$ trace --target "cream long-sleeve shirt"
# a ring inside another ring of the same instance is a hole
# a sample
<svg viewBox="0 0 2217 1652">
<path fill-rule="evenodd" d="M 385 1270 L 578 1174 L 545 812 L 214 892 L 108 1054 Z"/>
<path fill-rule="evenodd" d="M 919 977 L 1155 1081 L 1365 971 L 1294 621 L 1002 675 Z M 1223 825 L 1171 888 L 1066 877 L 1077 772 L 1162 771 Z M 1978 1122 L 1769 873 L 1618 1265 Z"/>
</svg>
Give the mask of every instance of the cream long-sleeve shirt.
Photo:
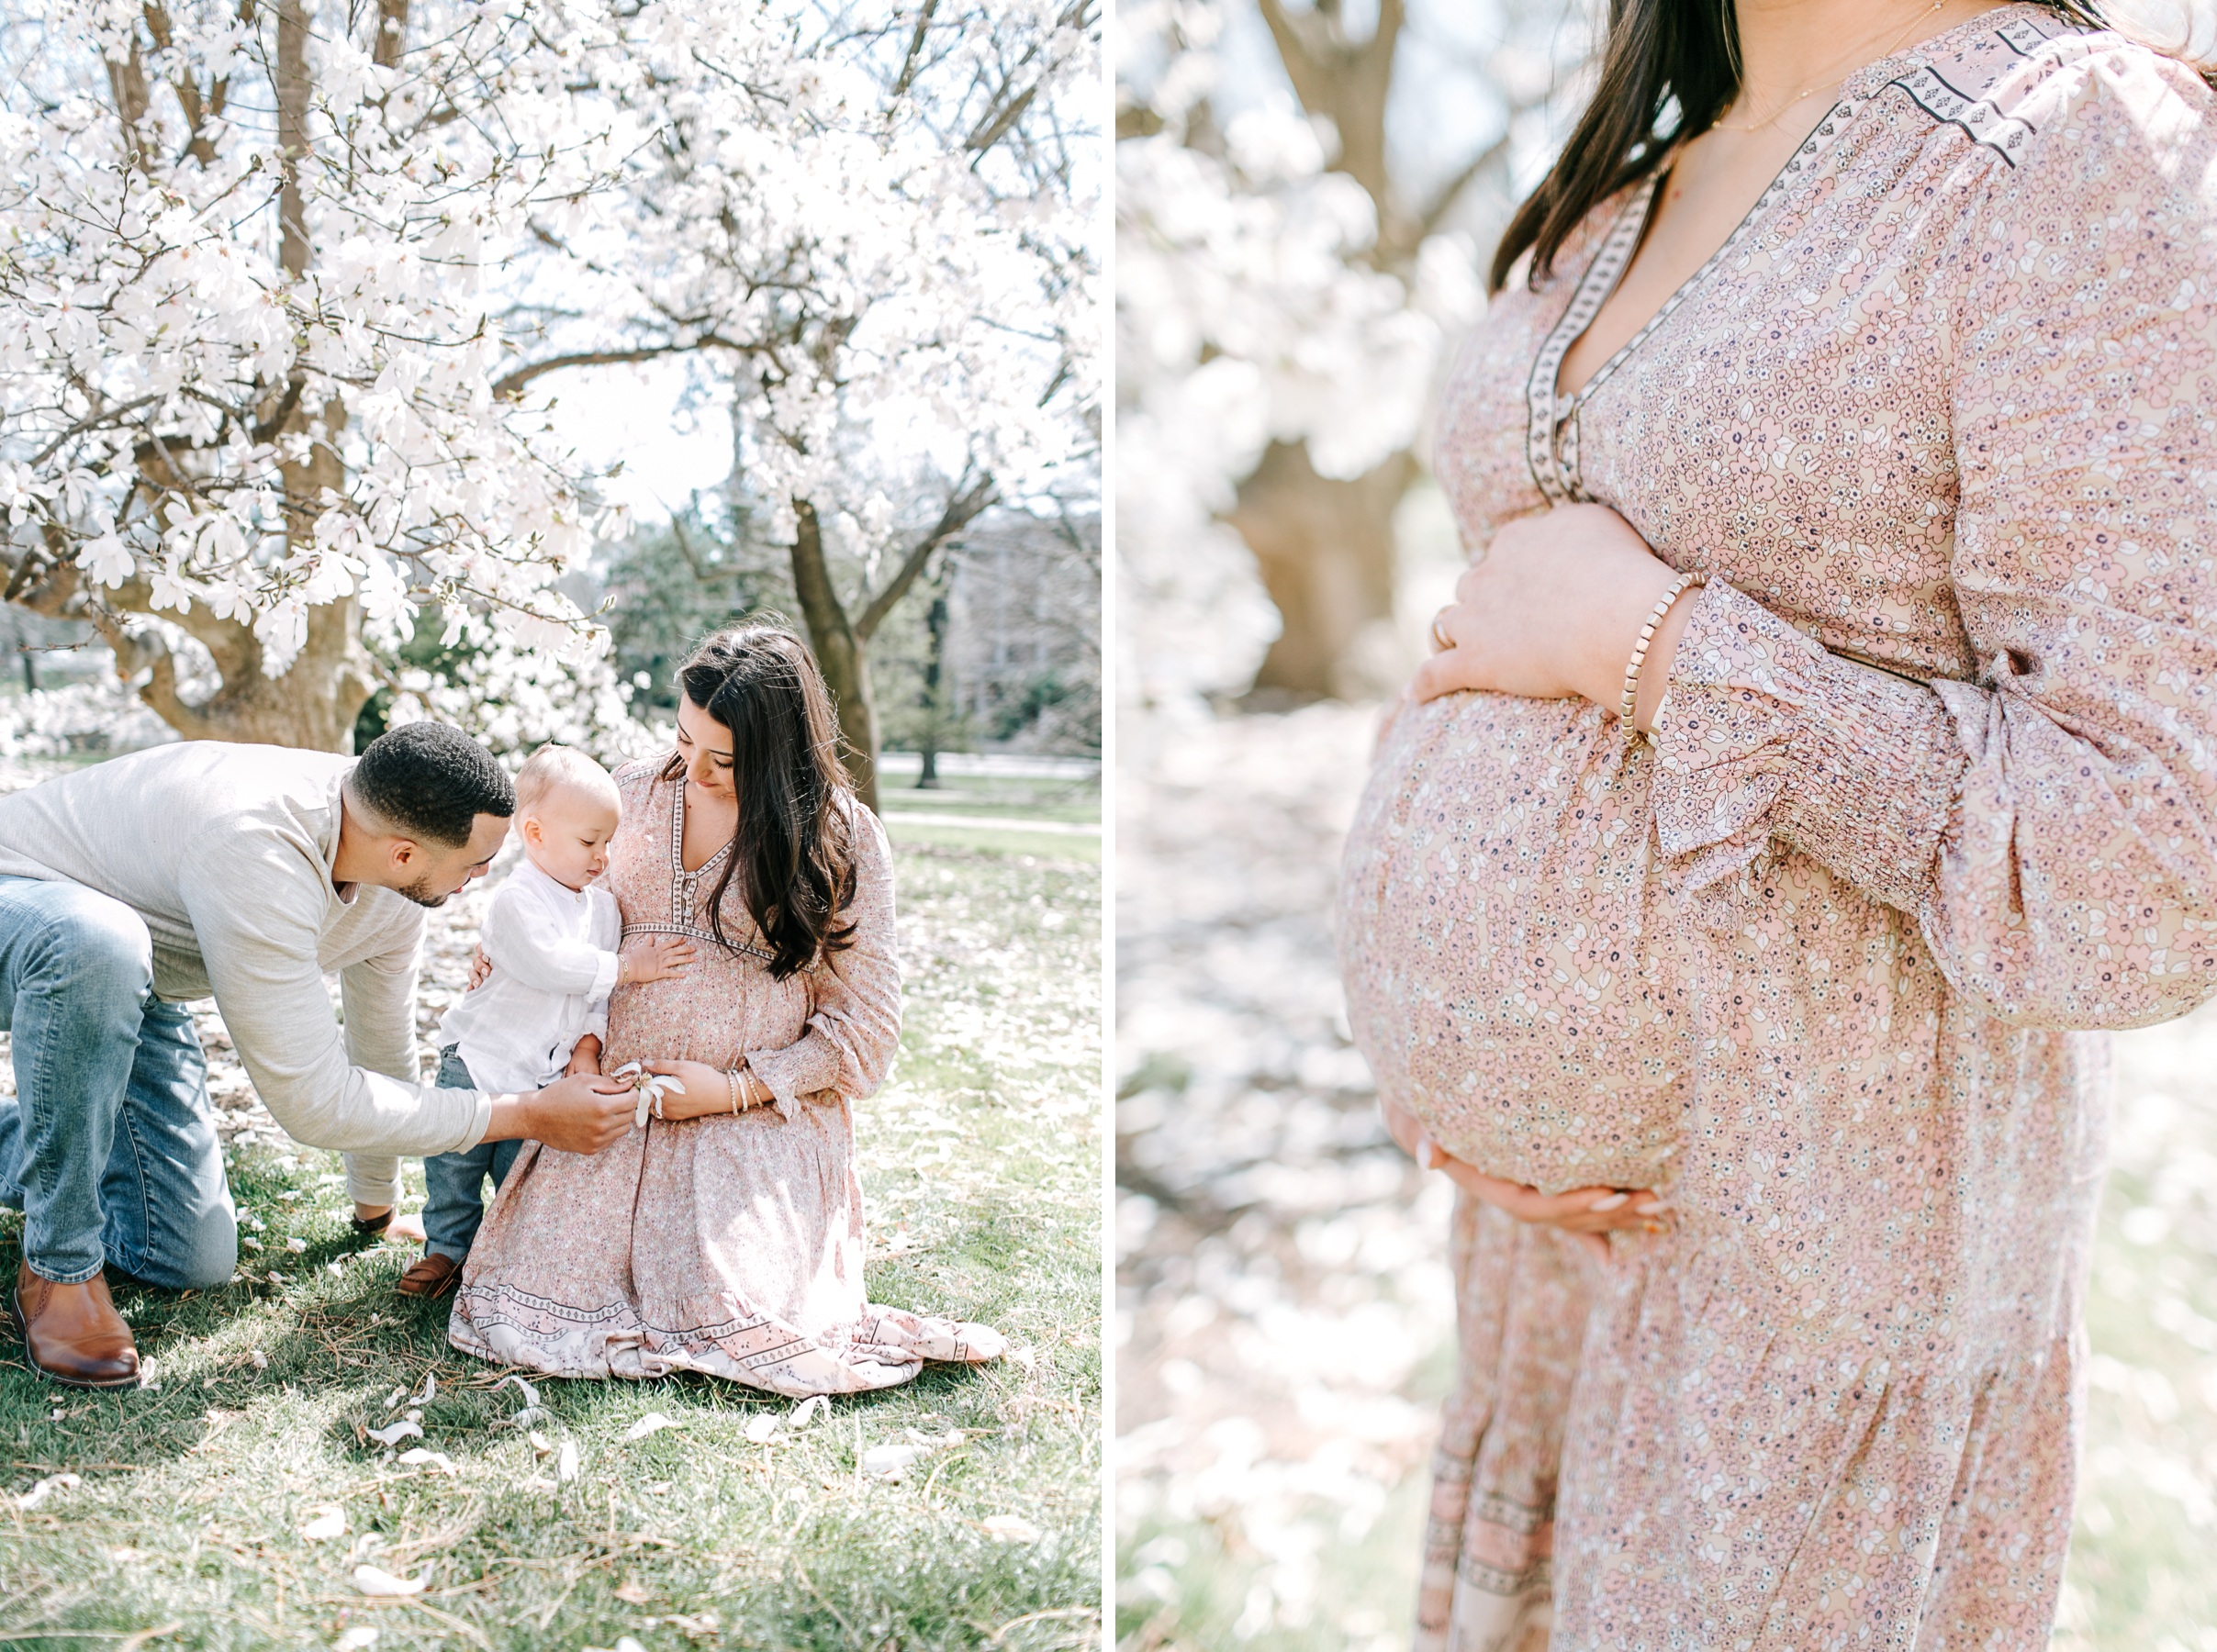
<svg viewBox="0 0 2217 1652">
<path fill-rule="evenodd" d="M 365 1205 L 391 1204 L 398 1198 L 398 1156 L 456 1151 L 477 1144 L 490 1123 L 490 1094 L 419 1084 L 413 1016 L 423 911 L 393 890 L 356 885 L 342 894 L 330 877 L 342 823 L 341 787 L 353 758 L 276 747 L 191 742 L 122 756 L 0 798 L 0 875 L 73 882 L 121 901 L 146 921 L 152 942 L 153 992 L 167 1001 L 213 997 L 261 1099 L 289 1134 L 305 1144 L 346 1152 L 351 1196 Z M 344 1029 L 332 1015 L 323 975 L 340 976 Z"/>
<path fill-rule="evenodd" d="M 508 877 L 489 905 L 479 940 L 495 970 L 487 984 L 467 994 L 442 1019 L 441 1042 L 455 1044 L 473 1081 L 495 1092 L 532 1090 L 561 1076 L 579 1038 L 588 1032 L 605 1041 L 607 998 L 618 977 L 621 921 L 614 897 L 603 887 L 573 891 L 527 859 Z"/>
</svg>

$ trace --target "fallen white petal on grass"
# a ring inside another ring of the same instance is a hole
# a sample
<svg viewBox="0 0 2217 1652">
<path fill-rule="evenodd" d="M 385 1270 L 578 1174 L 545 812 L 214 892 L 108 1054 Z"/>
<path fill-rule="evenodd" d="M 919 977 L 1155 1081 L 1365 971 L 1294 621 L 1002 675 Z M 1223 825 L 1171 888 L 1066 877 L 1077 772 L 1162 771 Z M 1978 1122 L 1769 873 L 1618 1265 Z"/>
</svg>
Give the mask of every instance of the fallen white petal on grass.
<svg viewBox="0 0 2217 1652">
<path fill-rule="evenodd" d="M 400 1578 L 374 1566 L 364 1564 L 356 1567 L 353 1575 L 353 1585 L 363 1594 L 375 1597 L 405 1598 L 420 1594 L 428 1587 L 432 1568 L 427 1565 L 415 1579 Z"/>
<path fill-rule="evenodd" d="M 397 1388 L 393 1390 L 385 1402 L 384 1409 L 390 1411 L 401 1405 L 407 1398 L 408 1390 L 403 1388 Z"/>
<path fill-rule="evenodd" d="M 427 1404 L 435 1396 L 437 1390 L 436 1373 L 426 1371 L 420 1390 L 410 1396 L 408 1401 L 411 1406 L 421 1406 Z"/>
<path fill-rule="evenodd" d="M 506 1419 L 498 1419 L 493 1426 L 501 1427 L 528 1428 L 532 1424 L 545 1420 L 550 1414 L 544 1408 L 534 1406 L 525 1406 Z"/>
<path fill-rule="evenodd" d="M 574 1441 L 566 1440 L 561 1444 L 557 1459 L 557 1480 L 561 1483 L 566 1483 L 577 1479 L 579 1470 L 579 1460 L 577 1448 Z"/>
<path fill-rule="evenodd" d="M 301 1528 L 302 1536 L 312 1542 L 322 1541 L 342 1535 L 348 1527 L 343 1511 L 338 1505 L 318 1505 L 310 1511 L 311 1517 Z"/>
<path fill-rule="evenodd" d="M 495 1384 L 490 1391 L 495 1393 L 512 1384 L 519 1390 L 526 1407 L 538 1407 L 541 1403 L 541 1397 L 535 1387 L 520 1375 L 510 1373 Z"/>
<path fill-rule="evenodd" d="M 251 1235 L 242 1236 L 241 1243 L 245 1249 L 257 1252 L 261 1251 L 263 1247 L 262 1242 Z"/>
<path fill-rule="evenodd" d="M 458 1474 L 459 1470 L 451 1458 L 444 1454 L 417 1446 L 400 1454 L 397 1460 L 402 1465 L 412 1466 L 427 1465 L 444 1474 L 452 1475 Z"/>
<path fill-rule="evenodd" d="M 745 1437 L 752 1443 L 766 1444 L 772 1440 L 780 1431 L 781 1418 L 775 1413 L 764 1413 L 754 1418 L 745 1425 Z"/>
<path fill-rule="evenodd" d="M 682 1423 L 657 1412 L 648 1413 L 631 1427 L 624 1435 L 625 1441 L 635 1441 L 666 1428 L 679 1427 L 683 1426 Z"/>
<path fill-rule="evenodd" d="M 396 1446 L 402 1438 L 409 1437 L 423 1438 L 423 1431 L 420 1423 L 410 1420 L 404 1419 L 385 1428 L 365 1430 L 366 1437 L 386 1446 Z"/>
<path fill-rule="evenodd" d="M 15 1506 L 20 1511 L 35 1510 L 50 1496 L 59 1491 L 73 1490 L 82 1484 L 81 1476 L 65 1472 L 39 1479 L 28 1491 L 14 1499 Z"/>
<path fill-rule="evenodd" d="M 785 1419 L 785 1426 L 789 1430 L 798 1431 L 810 1425 L 815 1419 L 828 1412 L 830 1405 L 829 1397 L 819 1394 L 811 1396 L 798 1403 Z"/>
<path fill-rule="evenodd" d="M 528 1433 L 527 1439 L 536 1456 L 544 1456 L 554 1448 L 543 1434 L 534 1430 Z"/>
<path fill-rule="evenodd" d="M 250 1352 L 250 1362 L 256 1370 L 264 1370 L 268 1368 L 269 1361 L 266 1353 L 257 1347 Z"/>
<path fill-rule="evenodd" d="M 290 1251 L 297 1254 L 305 1253 L 308 1247 L 308 1243 L 304 1238 L 295 1236 L 286 1240 L 286 1248 Z"/>
<path fill-rule="evenodd" d="M 334 1275 L 338 1275 L 343 1273 L 343 1262 L 340 1260 L 335 1260 L 326 1264 L 327 1271 Z"/>
<path fill-rule="evenodd" d="M 1035 1543 L 1041 1535 L 1037 1527 L 1020 1516 L 1002 1514 L 987 1517 L 981 1524 L 988 1535 L 999 1541 L 1017 1543 Z"/>
<path fill-rule="evenodd" d="M 958 1429 L 951 1430 L 943 1434 L 931 1434 L 913 1429 L 904 1429 L 904 1434 L 911 1444 L 927 1450 L 960 1446 L 967 1438 L 966 1433 Z"/>
<path fill-rule="evenodd" d="M 377 1640 L 380 1633 L 376 1627 L 366 1625 L 357 1625 L 343 1631 L 332 1644 L 332 1652 L 361 1652 Z"/>
<path fill-rule="evenodd" d="M 1029 1345 L 1010 1346 L 1007 1352 L 1009 1357 L 1016 1361 L 1028 1372 L 1036 1370 L 1037 1360 L 1036 1349 Z"/>
<path fill-rule="evenodd" d="M 861 1467 L 865 1472 L 889 1477 L 896 1476 L 918 1460 L 924 1454 L 916 1447 L 905 1445 L 887 1445 L 870 1448 L 862 1455 Z"/>
</svg>

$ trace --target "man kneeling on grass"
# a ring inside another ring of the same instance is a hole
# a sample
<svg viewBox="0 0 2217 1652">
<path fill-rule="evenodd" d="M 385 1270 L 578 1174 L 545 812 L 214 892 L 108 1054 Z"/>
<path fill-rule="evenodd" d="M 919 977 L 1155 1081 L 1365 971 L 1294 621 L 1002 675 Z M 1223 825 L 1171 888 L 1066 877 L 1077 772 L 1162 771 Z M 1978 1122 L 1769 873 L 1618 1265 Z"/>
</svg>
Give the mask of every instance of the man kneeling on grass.
<svg viewBox="0 0 2217 1652">
<path fill-rule="evenodd" d="M 207 1092 L 205 1061 L 185 1002 L 211 995 L 263 1102 L 297 1142 L 346 1151 L 358 1231 L 383 1232 L 398 1195 L 398 1155 L 446 1153 L 490 1140 L 534 1138 L 578 1154 L 598 1153 L 630 1129 L 633 1098 L 627 1087 L 582 1074 L 518 1095 L 419 1084 L 412 1015 L 423 913 L 487 869 L 515 807 L 511 783 L 483 746 L 450 725 L 409 724 L 374 742 L 359 758 L 274 747 L 189 742 L 115 759 L 0 798 L 0 1028 L 12 1027 L 17 1099 L 0 1099 L 0 1201 L 25 1211 L 24 1253 L 10 1306 L 32 1366 L 57 1380 L 83 1387 L 130 1387 L 140 1378 L 136 1345 L 106 1291 L 104 1263 L 152 1285 L 183 1289 L 228 1282 L 237 1261 L 237 1223 Z M 322 981 L 327 969 L 342 979 L 343 1035 Z"/>
</svg>

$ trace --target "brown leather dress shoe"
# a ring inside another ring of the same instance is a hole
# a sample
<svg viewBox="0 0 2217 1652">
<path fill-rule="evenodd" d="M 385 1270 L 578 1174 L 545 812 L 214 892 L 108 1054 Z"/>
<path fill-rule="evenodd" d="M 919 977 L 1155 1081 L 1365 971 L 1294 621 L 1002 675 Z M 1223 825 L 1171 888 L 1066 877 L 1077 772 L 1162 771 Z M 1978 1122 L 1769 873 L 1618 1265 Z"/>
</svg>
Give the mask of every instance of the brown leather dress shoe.
<svg viewBox="0 0 2217 1652">
<path fill-rule="evenodd" d="M 10 1303 L 11 1314 L 33 1367 L 57 1382 L 85 1388 L 135 1387 L 140 1379 L 139 1356 L 129 1327 L 115 1310 L 104 1275 L 75 1284 L 61 1284 L 34 1274 L 27 1259 L 21 1264 Z"/>
<path fill-rule="evenodd" d="M 396 1288 L 401 1294 L 434 1300 L 453 1288 L 459 1281 L 462 1265 L 441 1254 L 427 1252 L 406 1270 Z"/>
</svg>

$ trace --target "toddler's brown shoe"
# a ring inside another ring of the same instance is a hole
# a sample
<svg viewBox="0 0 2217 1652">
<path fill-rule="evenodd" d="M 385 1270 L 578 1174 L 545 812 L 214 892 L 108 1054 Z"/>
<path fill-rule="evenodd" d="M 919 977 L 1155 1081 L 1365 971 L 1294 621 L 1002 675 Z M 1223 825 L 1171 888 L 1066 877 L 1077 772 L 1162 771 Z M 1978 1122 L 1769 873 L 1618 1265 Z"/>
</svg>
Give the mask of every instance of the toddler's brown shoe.
<svg viewBox="0 0 2217 1652">
<path fill-rule="evenodd" d="M 396 1288 L 401 1294 L 430 1299 L 442 1295 L 458 1282 L 462 1266 L 443 1254 L 427 1252 L 406 1270 Z"/>
</svg>

